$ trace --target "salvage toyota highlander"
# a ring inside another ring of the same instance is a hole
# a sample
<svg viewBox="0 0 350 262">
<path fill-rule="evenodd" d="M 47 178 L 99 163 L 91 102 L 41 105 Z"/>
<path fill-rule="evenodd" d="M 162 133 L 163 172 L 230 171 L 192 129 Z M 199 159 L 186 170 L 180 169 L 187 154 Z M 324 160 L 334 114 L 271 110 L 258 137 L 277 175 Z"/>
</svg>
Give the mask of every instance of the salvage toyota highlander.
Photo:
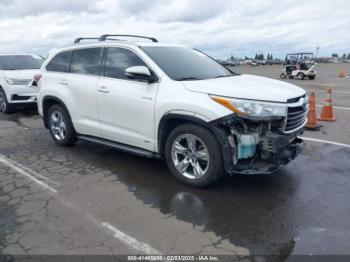
<svg viewBox="0 0 350 262">
<path fill-rule="evenodd" d="M 45 125 L 49 129 L 54 141 L 63 146 L 73 145 L 79 139 L 95 142 L 144 156 L 164 158 L 172 174 L 182 182 L 197 187 L 207 186 L 227 173 L 232 174 L 268 174 L 276 172 L 279 168 L 294 159 L 302 149 L 304 143 L 299 137 L 307 120 L 308 104 L 305 91 L 295 85 L 263 77 L 234 73 L 200 51 L 185 46 L 161 44 L 155 38 L 126 35 L 104 35 L 98 38 L 78 38 L 73 45 L 52 51 L 41 67 L 42 75 L 39 82 L 38 108 Z M 81 43 L 84 39 L 90 42 Z"/>
</svg>

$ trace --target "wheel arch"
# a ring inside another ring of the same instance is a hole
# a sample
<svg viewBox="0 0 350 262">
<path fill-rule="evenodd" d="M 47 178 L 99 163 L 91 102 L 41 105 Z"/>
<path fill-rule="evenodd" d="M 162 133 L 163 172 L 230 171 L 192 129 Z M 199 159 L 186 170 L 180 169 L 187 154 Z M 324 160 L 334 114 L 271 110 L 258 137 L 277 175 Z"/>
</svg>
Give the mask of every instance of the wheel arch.
<svg viewBox="0 0 350 262">
<path fill-rule="evenodd" d="M 59 98 L 54 96 L 46 95 L 42 100 L 43 113 L 43 117 L 45 128 L 48 128 L 48 112 L 51 106 L 57 104 L 63 107 L 63 108 L 66 112 L 74 128 L 74 125 L 72 121 L 71 116 L 67 107 L 63 101 Z"/>
<path fill-rule="evenodd" d="M 228 139 L 227 138 L 227 134 L 225 130 L 212 123 L 214 122 L 207 122 L 199 117 L 187 114 L 173 113 L 168 113 L 162 117 L 158 126 L 157 134 L 158 134 L 157 138 L 158 152 L 160 156 L 164 156 L 166 140 L 171 131 L 177 126 L 182 124 L 191 123 L 199 125 L 211 131 L 217 140 L 217 141 L 221 146 L 222 151 L 222 155 L 224 162 L 226 172 L 230 172 L 232 168 L 232 154 Z"/>
<path fill-rule="evenodd" d="M 2 92 L 4 92 L 7 99 L 8 99 L 7 96 L 8 95 L 5 89 L 4 87 L 3 89 L 3 86 L 0 82 L 0 89 L 4 91 Z"/>
</svg>

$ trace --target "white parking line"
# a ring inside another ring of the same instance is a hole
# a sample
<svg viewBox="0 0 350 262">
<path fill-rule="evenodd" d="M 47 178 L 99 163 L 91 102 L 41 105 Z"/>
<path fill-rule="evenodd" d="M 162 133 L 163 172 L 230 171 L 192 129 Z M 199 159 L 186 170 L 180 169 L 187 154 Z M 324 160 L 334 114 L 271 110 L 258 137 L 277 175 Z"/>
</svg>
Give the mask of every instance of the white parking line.
<svg viewBox="0 0 350 262">
<path fill-rule="evenodd" d="M 157 250 L 147 244 L 140 242 L 121 231 L 116 228 L 107 222 L 103 222 L 102 225 L 104 227 L 108 229 L 113 232 L 114 235 L 113 236 L 118 239 L 123 241 L 125 243 L 137 250 L 149 255 L 160 255 L 161 253 Z"/>
<path fill-rule="evenodd" d="M 340 143 L 332 141 L 319 139 L 307 137 L 301 137 L 299 138 L 303 139 L 307 141 L 310 141 L 322 143 L 331 144 L 344 147 L 349 148 L 350 148 L 350 145 L 348 144 Z"/>
<path fill-rule="evenodd" d="M 57 190 L 47 184 L 42 181 L 39 180 L 32 175 L 28 172 L 21 168 L 17 162 L 15 165 L 14 161 L 10 161 L 4 156 L 0 154 L 0 162 L 16 171 L 18 173 L 28 178 L 37 184 L 54 193 L 57 193 Z"/>
<path fill-rule="evenodd" d="M 37 177 L 48 182 L 49 183 L 53 184 L 59 187 L 61 184 L 53 180 L 46 178 L 48 177 L 43 176 L 40 174 L 18 163 L 8 158 L 1 154 L 0 155 L 3 159 L 5 159 L 12 164 L 24 170 L 30 174 L 35 177 Z"/>
<path fill-rule="evenodd" d="M 350 108 L 349 107 L 345 107 L 333 106 L 334 109 L 350 110 Z M 324 105 L 317 105 L 315 106 L 321 107 Z"/>
<path fill-rule="evenodd" d="M 108 233 L 113 234 L 113 237 L 125 244 L 130 248 L 148 255 L 160 255 L 161 253 L 148 244 L 139 241 L 125 233 L 113 226 L 108 222 L 103 222 L 89 213 L 82 211 L 81 208 L 74 203 L 66 200 L 62 197 L 59 196 L 57 190 L 46 183 L 34 177 L 37 176 L 48 181 L 52 181 L 45 177 L 28 168 L 23 166 L 16 162 L 7 158 L 0 154 L 0 162 L 9 167 L 18 173 L 28 178 L 40 186 L 50 191 L 50 194 L 54 196 L 56 199 L 68 208 L 72 210 L 76 213 L 82 215 L 91 222 L 94 223 L 97 227 L 101 227 L 108 230 Z M 32 175 L 35 174 L 35 176 Z"/>
</svg>

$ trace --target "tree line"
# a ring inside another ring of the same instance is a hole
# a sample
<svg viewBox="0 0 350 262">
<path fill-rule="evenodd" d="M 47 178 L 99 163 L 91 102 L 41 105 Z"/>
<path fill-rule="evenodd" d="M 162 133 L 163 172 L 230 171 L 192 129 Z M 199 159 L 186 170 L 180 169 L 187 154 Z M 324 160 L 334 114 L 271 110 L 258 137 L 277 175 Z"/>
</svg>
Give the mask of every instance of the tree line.
<svg viewBox="0 0 350 262">
<path fill-rule="evenodd" d="M 255 58 L 253 59 L 258 60 L 264 60 L 265 58 L 263 53 L 256 53 L 255 56 Z M 269 53 L 268 52 L 266 59 L 267 60 L 273 60 L 273 55 Z"/>
</svg>

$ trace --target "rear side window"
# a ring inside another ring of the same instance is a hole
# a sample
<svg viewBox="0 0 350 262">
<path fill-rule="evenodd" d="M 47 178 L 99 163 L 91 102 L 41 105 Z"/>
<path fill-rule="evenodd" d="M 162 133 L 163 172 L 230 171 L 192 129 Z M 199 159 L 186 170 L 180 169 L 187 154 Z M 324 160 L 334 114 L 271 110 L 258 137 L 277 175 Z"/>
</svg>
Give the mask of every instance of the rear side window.
<svg viewBox="0 0 350 262">
<path fill-rule="evenodd" d="M 73 53 L 71 63 L 70 71 L 71 73 L 75 73 L 93 75 L 98 75 L 100 74 L 101 62 L 103 52 L 103 48 L 85 48 L 87 49 L 82 49 L 74 50 Z"/>
<path fill-rule="evenodd" d="M 47 72 L 48 71 L 63 72 L 69 72 L 69 66 L 72 54 L 72 51 L 66 51 L 58 54 L 52 59 L 46 67 Z"/>
<path fill-rule="evenodd" d="M 130 80 L 125 76 L 125 71 L 128 67 L 137 66 L 146 66 L 146 64 L 133 52 L 127 49 L 111 47 L 107 49 L 107 53 L 105 65 L 105 69 L 104 76 L 113 78 L 122 79 L 126 79 Z"/>
</svg>

